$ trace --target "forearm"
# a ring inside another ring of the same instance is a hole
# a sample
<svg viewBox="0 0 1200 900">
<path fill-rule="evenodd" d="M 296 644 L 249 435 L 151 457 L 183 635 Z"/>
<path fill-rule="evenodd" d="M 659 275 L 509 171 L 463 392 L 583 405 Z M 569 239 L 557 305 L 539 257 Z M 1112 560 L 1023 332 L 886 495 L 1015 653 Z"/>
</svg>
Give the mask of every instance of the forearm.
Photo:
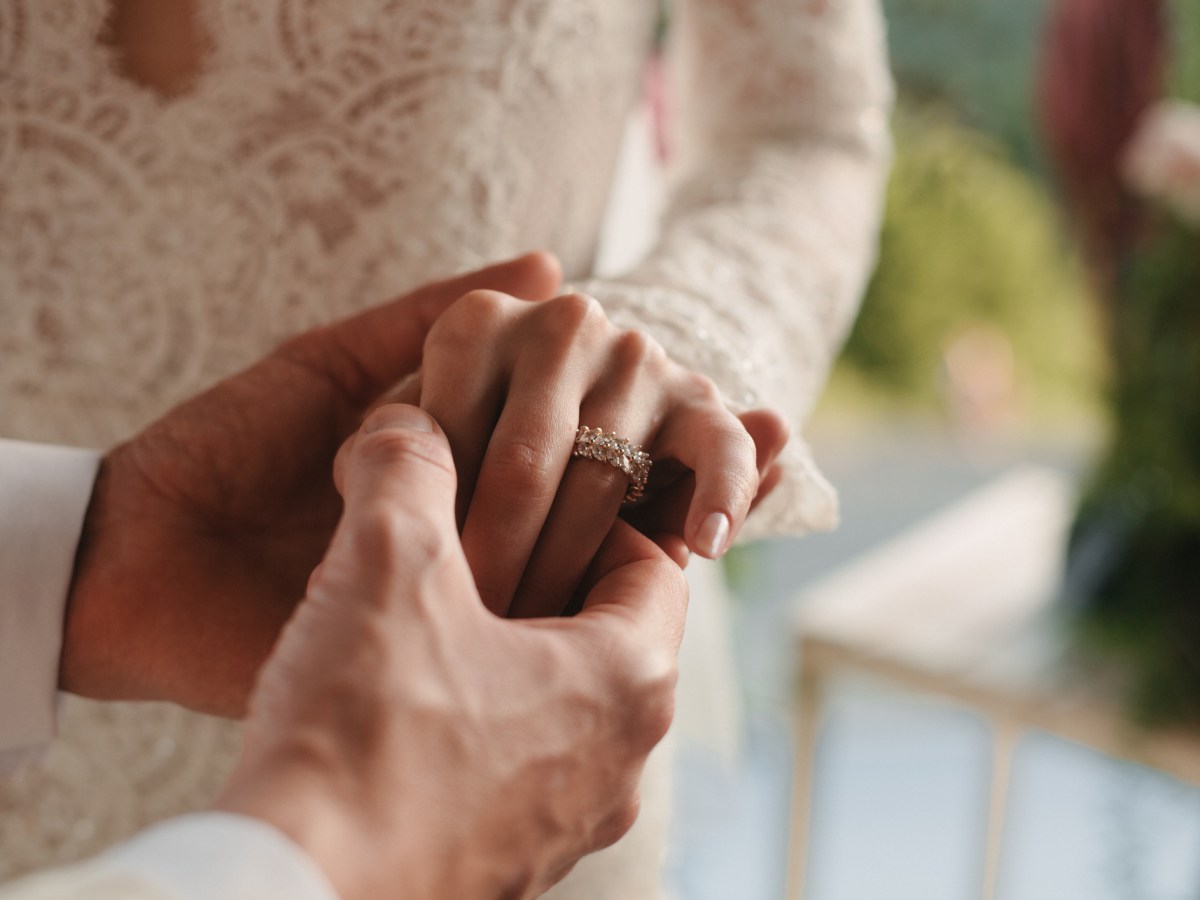
<svg viewBox="0 0 1200 900">
<path fill-rule="evenodd" d="M 796 432 L 813 405 L 853 317 L 875 257 L 875 244 L 890 153 L 886 122 L 891 100 L 879 10 L 872 0 L 817 5 L 786 0 L 689 0 L 673 27 L 676 82 L 683 88 L 681 158 L 676 165 L 676 183 L 660 243 L 638 267 L 620 278 L 586 283 L 582 288 L 598 297 L 619 324 L 650 330 L 676 360 L 715 379 L 734 407 L 768 404 L 788 412 Z M 837 513 L 833 496 L 797 441 L 788 453 L 789 483 L 771 499 L 775 529 L 793 531 L 831 526 Z"/>
</svg>

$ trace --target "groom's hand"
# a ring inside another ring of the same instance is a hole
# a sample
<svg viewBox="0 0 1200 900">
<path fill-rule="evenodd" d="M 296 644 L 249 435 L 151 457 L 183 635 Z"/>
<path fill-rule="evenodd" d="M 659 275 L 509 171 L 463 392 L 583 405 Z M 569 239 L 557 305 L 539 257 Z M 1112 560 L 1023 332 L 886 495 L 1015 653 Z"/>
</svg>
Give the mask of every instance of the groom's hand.
<svg viewBox="0 0 1200 900">
<path fill-rule="evenodd" d="M 534 254 L 429 286 L 352 318 L 299 336 L 255 365 L 184 404 L 105 456 L 89 507 L 68 606 L 60 678 L 62 689 L 102 699 L 168 699 L 205 712 L 241 715 L 254 675 L 305 589 L 306 579 L 326 548 L 342 507 L 331 478 L 333 458 L 342 441 L 358 427 L 364 411 L 399 379 L 417 369 L 426 332 L 443 309 L 467 291 L 486 287 L 544 300 L 558 293 L 560 274 L 556 261 L 547 254 Z"/>
<path fill-rule="evenodd" d="M 389 405 L 373 412 L 339 458 L 339 481 L 346 509 L 327 554 L 309 582 L 307 594 L 264 668 L 251 701 L 241 758 L 218 806 L 267 821 L 294 838 L 326 873 L 344 900 L 370 900 L 403 894 L 406 898 L 489 897 L 524 898 L 541 894 L 583 854 L 617 840 L 637 815 L 637 785 L 645 757 L 665 732 L 671 717 L 678 645 L 682 632 L 688 591 L 678 564 L 686 551 L 681 538 L 662 539 L 671 554 L 619 521 L 592 565 L 584 609 L 573 619 L 503 620 L 485 610 L 456 532 L 454 505 L 456 481 L 450 449 L 440 427 L 414 406 Z"/>
</svg>

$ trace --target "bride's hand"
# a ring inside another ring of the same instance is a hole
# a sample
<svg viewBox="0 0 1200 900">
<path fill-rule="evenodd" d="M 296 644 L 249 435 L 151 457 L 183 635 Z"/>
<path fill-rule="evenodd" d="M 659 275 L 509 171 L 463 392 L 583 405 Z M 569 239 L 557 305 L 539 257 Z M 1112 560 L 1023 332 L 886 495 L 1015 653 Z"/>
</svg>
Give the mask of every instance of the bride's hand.
<svg viewBox="0 0 1200 900">
<path fill-rule="evenodd" d="M 680 535 L 692 552 L 715 559 L 728 549 L 759 492 L 760 482 L 788 437 L 780 415 L 759 409 L 740 418 L 727 409 L 712 381 L 673 362 L 659 344 L 642 332 L 620 330 L 608 320 L 598 301 L 575 293 L 534 304 L 484 289 L 465 295 L 447 310 L 430 331 L 424 347 L 420 403 L 442 426 L 450 441 L 460 478 L 457 508 L 463 546 L 485 603 L 497 614 L 517 616 L 556 615 L 564 609 L 621 509 L 631 479 L 611 464 L 571 456 L 580 424 L 640 444 L 657 463 L 637 519 Z"/>
</svg>

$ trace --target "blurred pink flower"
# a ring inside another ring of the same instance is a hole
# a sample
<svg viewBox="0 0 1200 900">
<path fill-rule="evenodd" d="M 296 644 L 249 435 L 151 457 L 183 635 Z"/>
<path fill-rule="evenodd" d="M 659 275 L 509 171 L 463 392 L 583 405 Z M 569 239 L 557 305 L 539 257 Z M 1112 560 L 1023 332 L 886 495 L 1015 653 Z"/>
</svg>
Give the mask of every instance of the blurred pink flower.
<svg viewBox="0 0 1200 900">
<path fill-rule="evenodd" d="M 1200 226 L 1200 106 L 1178 101 L 1164 101 L 1152 106 L 1143 115 L 1123 158 L 1123 175 L 1128 186 L 1139 195 L 1162 204 L 1189 223 Z"/>
</svg>

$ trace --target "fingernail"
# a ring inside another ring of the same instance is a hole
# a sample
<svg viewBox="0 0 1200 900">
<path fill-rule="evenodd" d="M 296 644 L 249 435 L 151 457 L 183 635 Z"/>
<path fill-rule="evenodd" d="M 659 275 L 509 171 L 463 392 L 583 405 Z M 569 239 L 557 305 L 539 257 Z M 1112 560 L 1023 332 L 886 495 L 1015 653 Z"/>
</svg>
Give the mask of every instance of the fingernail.
<svg viewBox="0 0 1200 900">
<path fill-rule="evenodd" d="M 697 543 L 708 556 L 715 558 L 723 553 L 729 537 L 730 527 L 730 520 L 724 513 L 711 513 L 703 520 L 697 533 Z"/>
<path fill-rule="evenodd" d="M 426 432 L 432 432 L 434 425 L 432 418 L 426 413 L 416 407 L 399 404 L 392 404 L 379 408 L 370 415 L 364 424 L 364 432 L 371 433 L 387 429 L 401 429 Z"/>
</svg>

